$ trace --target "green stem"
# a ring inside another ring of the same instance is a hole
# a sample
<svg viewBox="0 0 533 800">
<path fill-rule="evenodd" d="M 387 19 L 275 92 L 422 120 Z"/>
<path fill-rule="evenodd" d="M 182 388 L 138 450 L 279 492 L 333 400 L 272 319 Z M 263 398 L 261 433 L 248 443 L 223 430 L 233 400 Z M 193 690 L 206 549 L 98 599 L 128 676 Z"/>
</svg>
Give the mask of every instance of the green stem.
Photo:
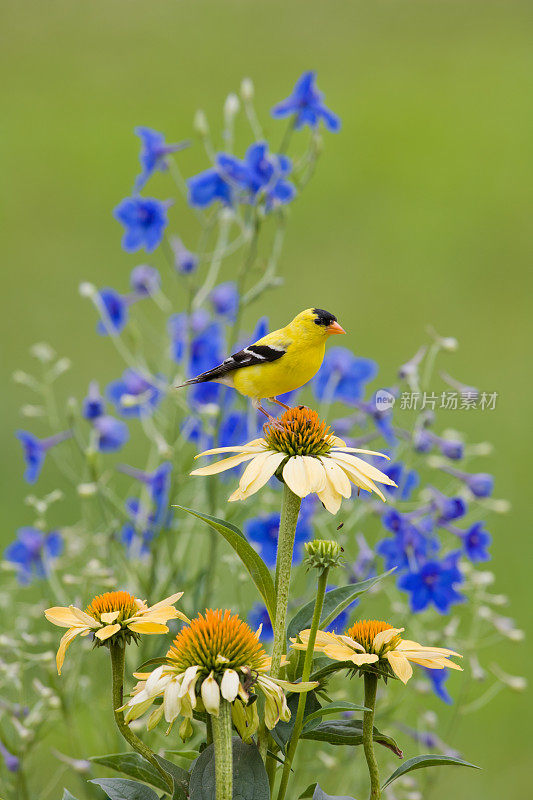
<svg viewBox="0 0 533 800">
<path fill-rule="evenodd" d="M 233 794 L 233 787 L 232 726 L 231 704 L 221 697 L 218 717 L 211 716 L 213 740 L 215 755 L 216 800 L 232 800 Z"/>
<path fill-rule="evenodd" d="M 283 489 L 281 515 L 279 528 L 275 583 L 276 603 L 276 608 L 273 637 L 273 647 L 270 673 L 272 677 L 279 677 L 281 669 L 281 660 L 285 647 L 286 621 L 295 534 L 301 502 L 300 498 L 296 495 L 284 484 Z M 266 758 L 268 733 L 263 722 L 258 735 L 258 746 L 264 761 Z"/>
<path fill-rule="evenodd" d="M 364 674 L 364 705 L 371 710 L 364 712 L 363 721 L 363 746 L 369 772 L 371 786 L 369 800 L 379 800 L 381 796 L 378 765 L 376 760 L 374 751 L 373 734 L 375 707 L 378 677 L 374 672 L 366 671 Z"/>
<path fill-rule="evenodd" d="M 316 598 L 304 663 L 302 675 L 302 682 L 309 681 L 312 669 L 315 641 L 321 618 L 329 570 L 327 566 L 319 576 Z M 285 759 L 281 781 L 278 793 L 278 800 L 284 799 L 296 750 L 303 727 L 307 693 L 300 693 L 294 726 Z"/>
<path fill-rule="evenodd" d="M 129 725 L 125 723 L 123 712 L 117 710 L 123 706 L 123 686 L 125 659 L 125 647 L 120 643 L 110 643 L 109 647 L 111 656 L 112 674 L 112 691 L 114 718 L 119 731 L 125 740 L 142 756 L 152 764 L 169 788 L 170 795 L 174 792 L 173 780 L 169 775 L 160 765 L 151 749 L 131 731 Z"/>
</svg>

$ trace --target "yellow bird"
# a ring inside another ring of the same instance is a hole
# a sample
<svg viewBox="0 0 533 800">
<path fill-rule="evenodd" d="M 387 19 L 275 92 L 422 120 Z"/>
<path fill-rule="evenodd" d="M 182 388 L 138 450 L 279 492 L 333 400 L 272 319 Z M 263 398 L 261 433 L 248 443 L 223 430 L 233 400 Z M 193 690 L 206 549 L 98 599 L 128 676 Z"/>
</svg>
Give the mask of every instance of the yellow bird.
<svg viewBox="0 0 533 800">
<path fill-rule="evenodd" d="M 276 396 L 299 388 L 309 381 L 318 371 L 324 358 L 326 342 L 330 335 L 345 333 L 334 315 L 322 309 L 310 308 L 301 312 L 285 327 L 268 334 L 254 343 L 225 359 L 223 363 L 195 377 L 178 387 L 207 382 L 215 382 L 230 386 L 251 399 L 254 406 L 271 420 L 273 416 L 261 406 L 261 401 L 265 398 L 285 408 L 289 407 L 278 400 Z"/>
</svg>

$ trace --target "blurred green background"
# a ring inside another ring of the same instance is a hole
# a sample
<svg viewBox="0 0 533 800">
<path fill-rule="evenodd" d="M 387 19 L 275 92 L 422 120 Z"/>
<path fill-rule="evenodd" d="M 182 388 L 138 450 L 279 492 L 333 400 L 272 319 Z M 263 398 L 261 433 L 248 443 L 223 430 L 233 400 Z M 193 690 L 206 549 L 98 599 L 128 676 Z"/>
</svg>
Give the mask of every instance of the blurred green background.
<svg viewBox="0 0 533 800">
<path fill-rule="evenodd" d="M 1 325 L 5 391 L 2 483 L 3 540 L 10 540 L 17 525 L 27 524 L 22 458 L 12 430 L 33 425 L 19 416 L 19 405 L 30 398 L 9 380 L 12 370 L 30 366 L 28 346 L 44 339 L 76 363 L 65 384 L 80 395 L 91 376 L 114 377 L 117 365 L 106 343 L 94 335 L 94 312 L 76 291 L 81 279 L 125 289 L 129 269 L 147 258 L 120 251 L 120 229 L 110 211 L 128 192 L 137 169 L 138 142 L 131 130 L 139 123 L 165 131 L 170 142 L 191 136 L 194 110 L 201 105 L 216 129 L 225 97 L 247 75 L 255 81 L 258 108 L 275 143 L 285 126 L 268 118 L 268 108 L 286 95 L 303 69 L 315 68 L 328 105 L 343 118 L 342 133 L 326 136 L 326 151 L 308 191 L 292 206 L 289 233 L 281 264 L 287 288 L 252 313 L 268 313 L 275 327 L 299 309 L 316 304 L 334 311 L 348 331 L 355 351 L 378 360 L 388 375 L 415 352 L 428 324 L 461 341 L 451 369 L 459 379 L 500 394 L 497 411 L 461 416 L 456 427 L 467 426 L 471 441 L 491 439 L 496 447 L 489 466 L 497 476 L 497 495 L 511 498 L 513 512 L 490 523 L 498 591 L 509 593 L 521 628 L 531 607 L 529 473 L 531 375 L 533 135 L 533 4 L 511 0 L 423 0 L 253 2 L 98 0 L 89 3 L 25 0 L 5 6 L 0 58 L 3 62 L 2 183 L 4 258 Z M 526 796 L 530 782 L 527 695 L 505 692 L 478 714 L 466 719 L 456 745 L 484 772 L 446 771 L 436 796 L 495 799 Z M 511 645 L 496 658 L 510 673 L 525 674 L 530 645 Z M 189 217 L 172 221 L 188 244 Z M 199 149 L 189 160 L 191 171 L 203 166 Z M 153 192 L 165 197 L 166 186 L 159 178 Z"/>
</svg>

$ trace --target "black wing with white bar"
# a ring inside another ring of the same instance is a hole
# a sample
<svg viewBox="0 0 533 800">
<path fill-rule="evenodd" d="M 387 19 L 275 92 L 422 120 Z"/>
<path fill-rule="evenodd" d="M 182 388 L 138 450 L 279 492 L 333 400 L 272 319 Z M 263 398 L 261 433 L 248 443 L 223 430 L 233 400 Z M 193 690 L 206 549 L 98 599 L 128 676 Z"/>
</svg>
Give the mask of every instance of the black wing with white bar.
<svg viewBox="0 0 533 800">
<path fill-rule="evenodd" d="M 188 385 L 197 383 L 220 380 L 230 373 L 238 369 L 273 362 L 282 357 L 286 352 L 286 348 L 267 345 L 253 344 L 245 348 L 230 356 L 221 364 L 188 381 L 183 385 Z"/>
</svg>

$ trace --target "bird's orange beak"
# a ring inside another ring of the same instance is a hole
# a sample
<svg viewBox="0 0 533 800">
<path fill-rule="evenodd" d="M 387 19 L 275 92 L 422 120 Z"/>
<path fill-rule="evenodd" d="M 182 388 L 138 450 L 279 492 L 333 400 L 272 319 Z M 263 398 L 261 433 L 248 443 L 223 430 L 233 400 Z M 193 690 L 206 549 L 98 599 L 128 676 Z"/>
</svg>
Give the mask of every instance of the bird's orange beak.
<svg viewBox="0 0 533 800">
<path fill-rule="evenodd" d="M 328 326 L 327 330 L 329 334 L 345 334 L 346 332 L 339 324 L 338 322 L 334 321 Z"/>
</svg>

